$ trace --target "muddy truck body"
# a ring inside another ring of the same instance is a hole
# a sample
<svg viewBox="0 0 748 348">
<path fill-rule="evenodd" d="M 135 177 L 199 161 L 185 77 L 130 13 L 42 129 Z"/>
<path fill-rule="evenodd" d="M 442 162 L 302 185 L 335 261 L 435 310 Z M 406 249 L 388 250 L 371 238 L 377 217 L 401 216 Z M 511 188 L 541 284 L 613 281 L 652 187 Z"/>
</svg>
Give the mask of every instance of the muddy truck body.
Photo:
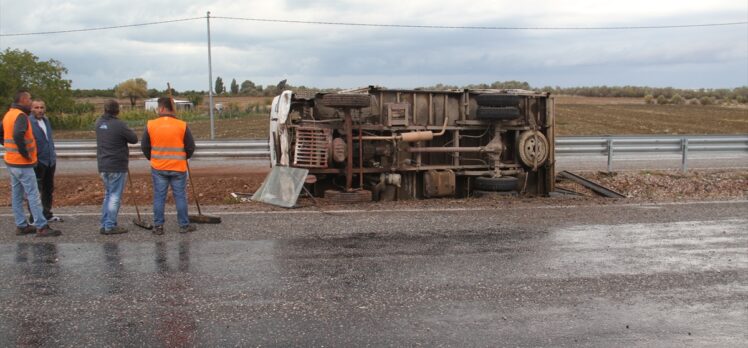
<svg viewBox="0 0 748 348">
<path fill-rule="evenodd" d="M 554 102 L 551 94 L 519 90 L 414 90 L 392 89 L 372 86 L 338 93 L 295 94 L 287 90 L 274 99 L 271 112 L 270 137 L 271 164 L 309 169 L 308 185 L 312 194 L 343 202 L 414 199 L 437 197 L 463 197 L 490 192 L 527 195 L 546 195 L 554 189 Z"/>
</svg>

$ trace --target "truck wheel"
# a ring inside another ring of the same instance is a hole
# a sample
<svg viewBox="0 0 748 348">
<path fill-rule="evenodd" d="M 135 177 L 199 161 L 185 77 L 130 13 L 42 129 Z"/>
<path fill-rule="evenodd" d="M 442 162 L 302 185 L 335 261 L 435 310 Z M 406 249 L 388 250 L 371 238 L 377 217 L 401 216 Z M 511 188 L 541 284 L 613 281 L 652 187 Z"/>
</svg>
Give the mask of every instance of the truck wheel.
<svg viewBox="0 0 748 348">
<path fill-rule="evenodd" d="M 324 198 L 328 199 L 332 203 L 342 203 L 344 204 L 355 203 L 372 202 L 372 192 L 368 190 L 360 190 L 349 192 L 345 192 L 333 190 L 326 190 L 324 193 Z"/>
<path fill-rule="evenodd" d="M 516 107 L 490 107 L 482 106 L 477 109 L 477 117 L 480 119 L 503 120 L 512 120 L 518 118 L 520 115 L 519 109 Z"/>
<path fill-rule="evenodd" d="M 322 104 L 329 107 L 340 107 L 359 108 L 368 107 L 371 101 L 369 94 L 325 94 L 322 99 Z"/>
<path fill-rule="evenodd" d="M 510 95 L 486 94 L 476 95 L 476 101 L 479 106 L 502 107 L 519 107 L 521 99 L 520 96 Z"/>
<path fill-rule="evenodd" d="M 516 147 L 520 161 L 525 165 L 531 168 L 535 169 L 546 162 L 549 157 L 549 142 L 545 136 L 540 131 L 524 131 L 519 136 Z"/>
<path fill-rule="evenodd" d="M 491 178 L 487 177 L 476 177 L 473 184 L 474 188 L 479 190 L 492 191 L 513 191 L 518 189 L 518 180 L 516 177 L 504 176 L 502 177 L 495 177 Z"/>
</svg>

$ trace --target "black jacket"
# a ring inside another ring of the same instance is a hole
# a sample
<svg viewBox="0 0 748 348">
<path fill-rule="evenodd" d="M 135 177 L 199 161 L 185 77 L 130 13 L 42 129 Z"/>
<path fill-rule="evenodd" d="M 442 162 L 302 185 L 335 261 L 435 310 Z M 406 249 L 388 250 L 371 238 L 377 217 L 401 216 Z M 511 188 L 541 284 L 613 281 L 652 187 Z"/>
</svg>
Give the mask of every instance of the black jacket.
<svg viewBox="0 0 748 348">
<path fill-rule="evenodd" d="M 95 126 L 96 130 L 97 150 L 97 163 L 99 172 L 127 172 L 129 163 L 129 154 L 128 143 L 133 144 L 138 142 L 137 136 L 124 122 L 109 114 L 105 114 L 97 119 Z"/>
</svg>

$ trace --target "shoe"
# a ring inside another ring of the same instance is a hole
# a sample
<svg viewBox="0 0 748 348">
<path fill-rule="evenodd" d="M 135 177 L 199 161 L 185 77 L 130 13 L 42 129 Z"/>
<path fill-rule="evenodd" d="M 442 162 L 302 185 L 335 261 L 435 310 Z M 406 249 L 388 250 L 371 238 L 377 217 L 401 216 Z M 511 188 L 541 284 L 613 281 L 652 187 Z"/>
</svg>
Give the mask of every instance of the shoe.
<svg viewBox="0 0 748 348">
<path fill-rule="evenodd" d="M 52 222 L 61 222 L 65 221 L 60 217 L 58 216 L 52 216 L 46 219 L 49 221 Z"/>
<path fill-rule="evenodd" d="M 181 227 L 180 226 L 179 233 L 187 233 L 191 232 L 196 231 L 196 226 L 192 225 L 193 224 L 189 224 Z"/>
<path fill-rule="evenodd" d="M 152 233 L 155 235 L 163 235 L 164 233 L 164 231 L 163 226 L 154 226 Z"/>
<path fill-rule="evenodd" d="M 104 229 L 103 233 L 102 231 L 101 233 L 105 235 L 110 235 L 127 233 L 129 231 L 125 228 L 117 226 L 114 227 L 110 229 Z"/>
<path fill-rule="evenodd" d="M 24 235 L 29 234 L 36 233 L 36 230 L 35 226 L 32 225 L 28 225 L 24 227 L 17 227 L 16 230 L 15 234 L 18 235 Z"/>
<path fill-rule="evenodd" d="M 36 236 L 39 237 L 50 237 L 59 236 L 63 233 L 61 231 L 53 229 L 48 225 L 46 225 L 37 231 Z"/>
<path fill-rule="evenodd" d="M 105 234 L 105 230 L 102 226 L 99 230 L 100 235 L 101 234 Z"/>
</svg>

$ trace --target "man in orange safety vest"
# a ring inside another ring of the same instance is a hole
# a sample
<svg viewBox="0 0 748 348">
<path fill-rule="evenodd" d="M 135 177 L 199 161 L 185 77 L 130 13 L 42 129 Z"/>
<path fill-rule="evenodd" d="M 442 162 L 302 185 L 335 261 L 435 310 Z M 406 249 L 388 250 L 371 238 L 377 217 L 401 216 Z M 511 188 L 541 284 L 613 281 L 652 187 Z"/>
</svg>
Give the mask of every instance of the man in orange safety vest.
<svg viewBox="0 0 748 348">
<path fill-rule="evenodd" d="M 187 161 L 195 151 L 195 143 L 189 128 L 185 122 L 176 118 L 171 99 L 167 97 L 158 98 L 158 118 L 148 122 L 141 140 L 141 149 L 146 158 L 150 159 L 153 185 L 153 202 L 154 224 L 153 233 L 159 235 L 163 234 L 164 216 L 164 207 L 169 186 L 171 186 L 177 212 L 177 221 L 180 227 L 179 232 L 184 233 L 191 232 L 196 229 L 194 225 L 189 224 L 186 194 Z"/>
</svg>

